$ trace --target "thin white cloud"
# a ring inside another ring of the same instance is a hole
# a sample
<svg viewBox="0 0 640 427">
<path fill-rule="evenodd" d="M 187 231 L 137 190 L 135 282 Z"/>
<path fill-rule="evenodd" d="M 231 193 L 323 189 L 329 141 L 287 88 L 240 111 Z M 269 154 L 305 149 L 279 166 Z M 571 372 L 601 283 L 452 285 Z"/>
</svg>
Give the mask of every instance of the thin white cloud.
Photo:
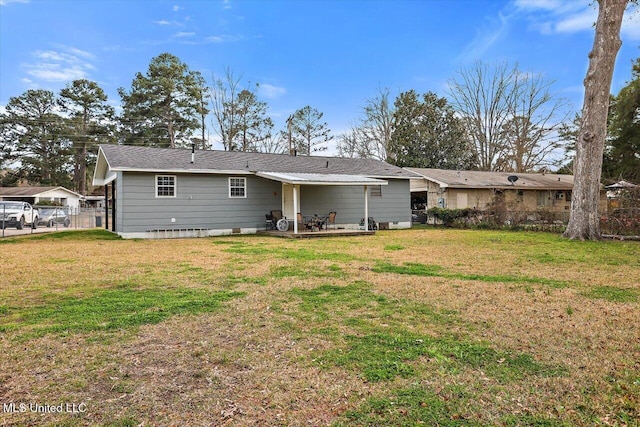
<svg viewBox="0 0 640 427">
<path fill-rule="evenodd" d="M 21 83 L 26 87 L 30 89 L 37 89 L 38 87 L 38 86 L 34 81 L 30 79 L 25 77 L 25 78 L 20 79 L 20 83 Z"/>
<path fill-rule="evenodd" d="M 95 55 L 91 53 L 77 48 L 65 46 L 66 45 L 55 45 L 58 47 L 62 49 L 67 50 L 70 54 L 87 59 L 87 60 L 91 60 L 95 59 Z"/>
<path fill-rule="evenodd" d="M 29 0 L 0 0 L 0 6 L 4 6 L 9 4 L 12 3 L 29 3 Z"/>
<path fill-rule="evenodd" d="M 87 59 L 93 59 L 95 55 L 77 48 L 59 45 L 59 50 L 42 50 L 31 52 L 34 62 L 30 63 L 22 64 L 22 68 L 25 69 L 25 73 L 29 76 L 28 80 L 30 85 L 34 83 L 32 80 L 52 82 L 50 81 L 69 81 L 79 79 L 88 78 L 89 72 L 96 69 L 92 63 L 87 61 Z"/>
<path fill-rule="evenodd" d="M 228 43 L 241 41 L 246 39 L 246 37 L 241 35 L 216 35 L 214 36 L 210 36 L 205 38 L 205 43 Z"/>
<path fill-rule="evenodd" d="M 460 57 L 465 60 L 473 60 L 480 57 L 491 47 L 508 33 L 510 26 L 510 16 L 500 13 L 497 20 L 493 20 L 486 28 L 479 30 L 474 40 L 465 47 Z"/>
<path fill-rule="evenodd" d="M 551 34 L 562 33 L 567 34 L 585 31 L 592 31 L 598 15 L 597 5 L 574 1 L 552 0 L 514 0 L 513 5 L 514 10 L 530 22 L 531 28 L 545 34 Z M 638 4 L 631 3 L 626 11 L 621 31 L 623 39 L 635 41 L 640 39 L 640 8 Z"/>
<path fill-rule="evenodd" d="M 105 45 L 102 49 L 107 52 L 133 51 L 134 49 L 133 47 L 129 45 L 125 46 L 121 45 Z"/>
<path fill-rule="evenodd" d="M 258 93 L 265 98 L 270 99 L 276 99 L 286 94 L 286 90 L 285 88 L 268 84 L 260 84 L 258 89 Z"/>
<path fill-rule="evenodd" d="M 169 21 L 165 20 L 157 20 L 152 22 L 155 24 L 160 25 L 171 25 L 171 23 Z"/>
<path fill-rule="evenodd" d="M 179 32 L 175 34 L 174 33 L 174 37 L 179 38 L 192 37 L 196 35 L 196 33 L 194 32 Z"/>
<path fill-rule="evenodd" d="M 86 70 L 76 66 L 72 67 L 63 67 L 58 64 L 46 64 L 42 63 L 34 67 L 30 67 L 27 71 L 27 74 L 39 80 L 52 81 L 69 81 L 86 78 L 87 75 Z"/>
<path fill-rule="evenodd" d="M 173 12 L 177 12 L 178 11 L 182 9 L 177 5 L 174 5 L 172 9 Z"/>
<path fill-rule="evenodd" d="M 597 11 L 592 8 L 587 8 L 583 10 L 560 18 L 555 24 L 555 30 L 560 33 L 573 33 L 593 29 L 595 23 L 597 19 Z"/>
<path fill-rule="evenodd" d="M 555 14 L 565 14 L 570 13 L 573 11 L 578 11 L 584 8 L 586 4 L 582 2 L 561 0 L 515 0 L 513 4 L 516 10 L 523 11 L 544 11 L 551 12 Z"/>
</svg>

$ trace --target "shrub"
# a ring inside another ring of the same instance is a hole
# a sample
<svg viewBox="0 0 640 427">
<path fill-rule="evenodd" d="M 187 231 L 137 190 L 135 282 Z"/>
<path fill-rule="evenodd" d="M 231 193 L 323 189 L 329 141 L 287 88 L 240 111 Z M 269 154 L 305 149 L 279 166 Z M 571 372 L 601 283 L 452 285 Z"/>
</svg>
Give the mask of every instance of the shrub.
<svg viewBox="0 0 640 427">
<path fill-rule="evenodd" d="M 436 207 L 432 207 L 427 211 L 429 214 L 442 221 L 443 225 L 447 227 L 452 227 L 456 221 L 468 217 L 471 211 L 470 209 L 449 209 Z"/>
</svg>

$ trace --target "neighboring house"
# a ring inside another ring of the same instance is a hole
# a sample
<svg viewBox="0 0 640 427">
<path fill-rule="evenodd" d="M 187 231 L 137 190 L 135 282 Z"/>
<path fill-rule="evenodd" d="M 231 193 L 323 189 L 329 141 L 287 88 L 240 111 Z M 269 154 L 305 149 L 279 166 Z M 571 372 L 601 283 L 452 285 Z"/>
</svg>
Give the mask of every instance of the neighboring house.
<svg viewBox="0 0 640 427">
<path fill-rule="evenodd" d="M 417 168 L 405 168 L 420 176 L 411 180 L 412 205 L 427 209 L 434 207 L 457 209 L 468 208 L 485 209 L 490 203 L 503 202 L 510 210 L 531 211 L 542 209 L 553 211 L 570 211 L 574 177 L 570 175 L 543 173 L 526 173 L 463 171 Z M 602 191 L 600 208 L 606 211 L 606 193 Z"/>
<path fill-rule="evenodd" d="M 302 156 L 220 151 L 193 151 L 186 149 L 164 149 L 132 146 L 100 145 L 93 181 L 94 186 L 112 186 L 110 191 L 105 187 L 105 194 L 112 193 L 115 212 L 110 215 L 110 228 L 125 238 L 163 237 L 173 230 L 183 230 L 182 236 L 206 236 L 239 233 L 254 233 L 265 228 L 265 215 L 272 210 L 280 210 L 291 221 L 293 232 L 297 232 L 296 214 L 300 211 L 304 215 L 324 215 L 332 211 L 337 211 L 336 228 L 358 229 L 361 218 L 370 216 L 379 222 L 388 222 L 390 228 L 410 228 L 411 220 L 409 181 L 413 173 L 377 160 Z"/>
<path fill-rule="evenodd" d="M 636 208 L 640 207 L 640 186 L 623 180 L 619 181 L 619 182 L 606 186 L 608 203 L 609 208 L 613 209 Z"/>
<path fill-rule="evenodd" d="M 0 201 L 22 201 L 27 202 L 33 205 L 37 205 L 42 202 L 54 202 L 66 207 L 73 209 L 78 209 L 82 196 L 79 194 L 60 186 L 55 187 L 51 187 L 0 187 Z"/>
</svg>

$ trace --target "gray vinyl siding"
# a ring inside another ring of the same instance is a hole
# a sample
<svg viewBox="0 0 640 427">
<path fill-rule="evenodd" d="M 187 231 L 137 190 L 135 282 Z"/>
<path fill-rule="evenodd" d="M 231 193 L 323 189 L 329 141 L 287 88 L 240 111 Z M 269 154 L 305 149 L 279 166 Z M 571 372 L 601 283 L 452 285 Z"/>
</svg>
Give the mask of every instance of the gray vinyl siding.
<svg viewBox="0 0 640 427">
<path fill-rule="evenodd" d="M 113 224 L 110 224 L 110 228 L 115 230 L 117 232 L 122 232 L 123 230 L 122 226 L 123 222 L 123 217 L 122 210 L 120 206 L 122 202 L 121 195 L 125 194 L 123 190 L 123 181 L 124 181 L 122 172 L 118 172 L 115 183 L 116 187 L 116 200 L 111 202 L 115 204 L 116 216 L 116 221 L 115 228 Z M 111 212 L 110 215 L 109 221 L 111 221 Z"/>
<path fill-rule="evenodd" d="M 155 191 L 156 173 L 124 173 L 118 186 L 118 231 L 127 233 L 154 230 L 198 228 L 208 229 L 265 228 L 265 213 L 273 209 L 281 209 L 281 187 L 280 183 L 246 175 L 246 198 L 229 198 L 229 175 L 167 174 L 176 176 L 176 197 L 157 198 Z M 175 218 L 175 222 L 171 222 L 171 218 Z"/>
<path fill-rule="evenodd" d="M 153 230 L 192 229 L 228 230 L 235 228 L 250 228 L 265 229 L 265 214 L 272 210 L 282 209 L 282 183 L 250 175 L 232 175 L 246 178 L 246 198 L 229 198 L 229 176 L 204 174 L 167 174 L 119 172 L 116 183 L 117 197 L 116 215 L 117 231 L 125 233 L 144 232 Z M 301 212 L 306 215 L 325 215 L 330 211 L 337 211 L 336 224 L 357 224 L 364 215 L 364 192 L 362 186 L 302 186 L 300 190 Z M 408 222 L 411 218 L 409 180 L 389 179 L 389 185 L 382 186 L 382 197 L 369 197 L 369 214 L 378 222 Z M 156 197 L 156 175 L 176 175 L 176 197 Z"/>
<path fill-rule="evenodd" d="M 357 224 L 364 215 L 364 188 L 360 186 L 301 186 L 300 193 L 301 214 L 306 215 L 325 215 L 332 211 L 337 211 L 336 224 Z M 388 185 L 382 186 L 382 197 L 371 197 L 371 188 L 368 188 L 369 196 L 368 208 L 370 217 L 374 218 L 377 222 L 406 222 L 411 221 L 409 180 L 398 180 L 388 179 Z"/>
</svg>

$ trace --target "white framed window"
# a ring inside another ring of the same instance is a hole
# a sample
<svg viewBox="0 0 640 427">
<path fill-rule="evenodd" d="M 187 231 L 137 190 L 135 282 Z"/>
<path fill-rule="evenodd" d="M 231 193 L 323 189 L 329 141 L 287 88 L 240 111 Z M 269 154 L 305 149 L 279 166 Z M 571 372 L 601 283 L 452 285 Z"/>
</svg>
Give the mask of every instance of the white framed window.
<svg viewBox="0 0 640 427">
<path fill-rule="evenodd" d="M 246 198 L 246 178 L 242 177 L 229 177 L 229 198 Z"/>
<path fill-rule="evenodd" d="M 156 175 L 155 183 L 156 197 L 161 198 L 176 198 L 176 189 L 177 179 L 175 175 Z"/>
</svg>

